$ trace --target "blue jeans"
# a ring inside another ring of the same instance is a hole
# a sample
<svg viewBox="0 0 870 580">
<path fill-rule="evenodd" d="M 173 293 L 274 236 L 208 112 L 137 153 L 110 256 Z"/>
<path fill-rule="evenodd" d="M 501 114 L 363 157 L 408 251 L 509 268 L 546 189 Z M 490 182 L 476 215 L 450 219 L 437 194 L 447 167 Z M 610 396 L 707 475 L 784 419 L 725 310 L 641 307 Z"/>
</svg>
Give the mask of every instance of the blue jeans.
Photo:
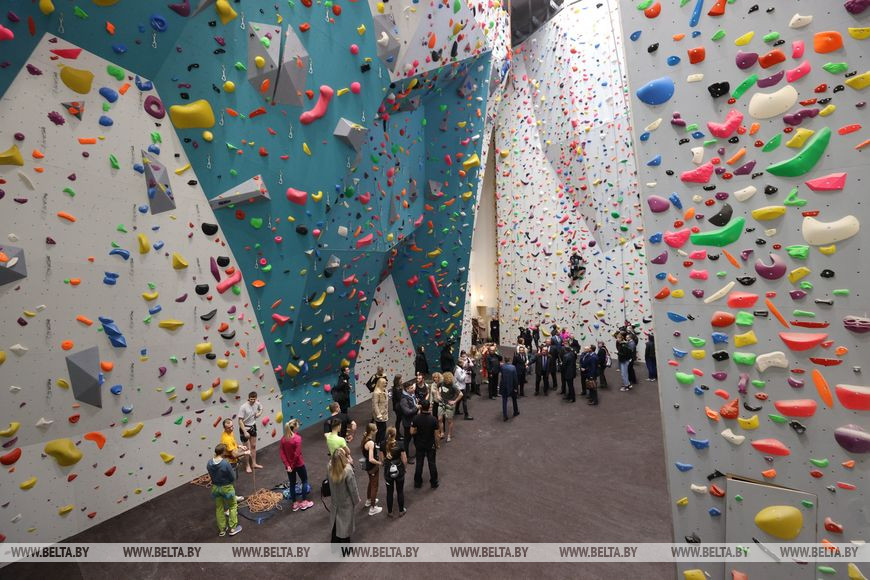
<svg viewBox="0 0 870 580">
<path fill-rule="evenodd" d="M 296 467 L 292 472 L 287 472 L 289 484 L 289 491 L 291 500 L 295 502 L 297 501 L 296 488 L 297 473 L 300 476 L 302 488 L 301 495 L 302 495 L 301 499 L 306 500 L 308 496 L 308 476 L 306 467 L 304 465 Z"/>
<path fill-rule="evenodd" d="M 625 361 L 620 361 L 619 363 L 622 382 L 622 386 L 626 386 L 630 385 L 629 379 L 628 370 L 630 363 L 630 359 Z"/>
</svg>

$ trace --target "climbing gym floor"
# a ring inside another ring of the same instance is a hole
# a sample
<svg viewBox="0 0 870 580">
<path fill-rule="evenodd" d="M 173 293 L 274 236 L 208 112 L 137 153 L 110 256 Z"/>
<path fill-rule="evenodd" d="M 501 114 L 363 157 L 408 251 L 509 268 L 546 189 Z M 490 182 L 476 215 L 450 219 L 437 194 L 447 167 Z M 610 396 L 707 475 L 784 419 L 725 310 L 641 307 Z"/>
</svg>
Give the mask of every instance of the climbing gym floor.
<svg viewBox="0 0 870 580">
<path fill-rule="evenodd" d="M 359 513 L 353 542 L 598 542 L 672 542 L 671 522 L 667 496 L 657 384 L 648 382 L 642 364 L 636 365 L 640 384 L 630 393 L 619 392 L 617 374 L 608 370 L 610 389 L 602 390 L 600 407 L 562 402 L 559 394 L 535 397 L 533 385 L 519 401 L 521 415 L 506 423 L 501 420 L 501 400 L 473 397 L 469 405 L 474 421 L 457 420 L 454 441 L 444 444 L 438 454 L 440 489 L 413 489 L 411 477 L 406 480 L 407 517 L 396 519 Z M 305 512 L 282 511 L 261 525 L 239 518 L 245 530 L 234 538 L 217 538 L 213 505 L 207 489 L 187 484 L 69 539 L 73 542 L 320 542 L 329 540 L 328 514 L 320 503 L 318 490 L 311 495 L 317 506 Z M 227 564 L 138 563 L 134 564 L 15 564 L 0 570 L 0 576 L 8 578 L 60 577 L 68 579 L 160 578 L 223 577 L 240 574 L 259 580 L 292 576 L 311 578 L 383 578 L 400 564 Z M 463 576 L 469 578 L 515 577 L 605 579 L 623 578 L 672 579 L 676 573 L 673 564 L 655 563 L 614 564 L 424 564 L 401 564 L 405 576 L 426 578 Z M 303 431 L 303 452 L 313 486 L 317 489 L 326 469 L 326 451 L 320 423 Z M 269 487 L 286 479 L 276 444 L 264 449 L 259 457 L 265 468 L 257 472 L 257 485 Z M 359 425 L 371 415 L 368 401 L 350 410 Z M 245 496 L 253 489 L 251 476 L 243 473 L 238 491 Z M 359 489 L 364 497 L 364 474 L 358 476 Z M 379 497 L 385 506 L 383 480 Z"/>
</svg>

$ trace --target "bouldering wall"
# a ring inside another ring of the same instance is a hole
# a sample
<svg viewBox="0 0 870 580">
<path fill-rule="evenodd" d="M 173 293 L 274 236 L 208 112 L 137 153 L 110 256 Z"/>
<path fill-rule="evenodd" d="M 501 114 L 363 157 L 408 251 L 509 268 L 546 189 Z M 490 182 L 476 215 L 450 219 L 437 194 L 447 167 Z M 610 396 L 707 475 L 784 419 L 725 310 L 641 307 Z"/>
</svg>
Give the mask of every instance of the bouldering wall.
<svg viewBox="0 0 870 580">
<path fill-rule="evenodd" d="M 2 217 L 0 308 L 2 323 L 0 407 L 2 411 L 0 499 L 4 506 L 0 535 L 12 541 L 56 541 L 100 522 L 200 476 L 219 436 L 221 419 L 234 417 L 248 391 L 257 391 L 264 410 L 259 438 L 262 446 L 280 437 L 280 394 L 245 285 L 224 284 L 239 267 L 218 226 L 197 177 L 170 125 L 156 121 L 143 110 L 144 100 L 163 96 L 162 87 L 49 34 L 44 35 L 0 101 L 0 143 L 17 153 L 0 166 Z"/>
<path fill-rule="evenodd" d="M 870 532 L 868 473 L 870 390 L 862 368 L 867 359 L 868 306 L 860 257 L 866 237 L 858 228 L 870 217 L 863 199 L 870 170 L 867 161 L 866 101 L 868 44 L 868 2 L 660 2 L 624 3 L 623 22 L 637 146 L 657 334 L 659 377 L 675 535 L 680 541 L 711 542 L 728 541 L 780 542 L 796 538 L 842 542 L 865 540 Z M 800 502 L 801 492 L 773 501 L 774 493 L 746 496 L 731 488 L 723 473 L 814 495 L 818 502 Z M 679 565 L 686 578 L 731 578 L 740 565 Z M 805 576 L 862 577 L 845 565 L 820 563 L 803 566 Z M 792 574 L 793 568 L 767 566 L 763 577 L 776 578 Z M 745 524 L 735 531 L 732 518 Z"/>
<path fill-rule="evenodd" d="M 393 3 L 388 8 L 420 21 L 404 28 L 372 18 L 385 8 L 357 3 L 186 2 L 164 5 L 127 2 L 113 6 L 13 1 L 0 19 L 0 89 L 20 102 L 21 116 L 8 115 L 4 100 L 0 164 L 4 276 L 4 300 L 3 389 L 24 418 L 0 433 L 11 463 L 19 446 L 24 452 L 1 485 L 4 499 L 36 491 L 51 499 L 31 515 L 17 517 L 0 532 L 13 539 L 59 540 L 201 473 L 205 456 L 218 438 L 218 418 L 234 415 L 239 397 L 256 388 L 265 406 L 263 445 L 274 439 L 270 425 L 295 416 L 306 426 L 324 417 L 338 369 L 366 352 L 359 372 L 382 363 L 389 373 L 402 372 L 393 344 L 405 342 L 404 352 L 421 343 L 437 353 L 439 343 L 460 333 L 467 283 L 467 263 L 492 70 L 492 46 L 507 35 L 505 13 L 497 2 L 455 2 L 452 6 Z M 84 433 L 105 431 L 114 461 L 87 478 L 38 454 L 63 424 L 57 457 L 85 452 L 84 461 L 97 464 Z M 118 501 L 108 510 L 92 508 L 95 491 L 117 491 Z M 384 330 L 389 352 L 363 333 Z M 91 409 L 98 393 L 113 409 Z M 114 433 L 141 424 L 143 430 L 126 437 Z"/>
<path fill-rule="evenodd" d="M 625 87 L 618 4 L 581 2 L 566 8 L 515 50 L 514 63 L 497 121 L 496 135 L 497 206 L 499 242 L 499 301 L 502 335 L 514 341 L 519 325 L 556 324 L 569 328 L 583 343 L 607 339 L 626 319 L 646 330 L 651 322 L 635 159 L 629 133 L 630 123 Z M 572 283 L 568 273 L 569 258 L 575 249 L 586 262 L 586 278 Z"/>
</svg>

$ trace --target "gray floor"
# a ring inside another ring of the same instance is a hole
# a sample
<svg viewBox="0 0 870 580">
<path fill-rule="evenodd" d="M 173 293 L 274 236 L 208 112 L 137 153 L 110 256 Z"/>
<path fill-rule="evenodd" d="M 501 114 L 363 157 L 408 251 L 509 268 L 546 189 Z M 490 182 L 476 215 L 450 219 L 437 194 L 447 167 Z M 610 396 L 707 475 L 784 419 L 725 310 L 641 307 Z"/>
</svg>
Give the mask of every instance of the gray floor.
<svg viewBox="0 0 870 580">
<path fill-rule="evenodd" d="M 399 520 L 360 513 L 353 542 L 438 542 L 447 539 L 457 542 L 672 542 L 657 388 L 636 365 L 641 383 L 630 393 L 619 392 L 617 375 L 608 370 L 610 389 L 602 389 L 599 407 L 563 402 L 558 394 L 534 397 L 532 386 L 520 400 L 520 416 L 503 423 L 500 400 L 473 397 L 469 405 L 474 422 L 457 418 L 456 438 L 437 452 L 441 484 L 438 490 L 412 488 L 411 477 L 406 480 L 407 516 Z M 675 567 L 670 564 L 443 564 L 439 563 L 411 564 L 360 563 L 347 564 L 227 564 L 16 564 L 0 570 L 1 578 L 84 578 L 89 579 L 226 577 L 234 575 L 256 580 L 292 576 L 307 578 L 376 578 L 394 574 L 425 578 L 572 578 L 593 579 L 636 578 L 675 578 Z M 244 532 L 232 538 L 217 538 L 213 504 L 206 489 L 187 484 L 71 538 L 75 542 L 316 542 L 329 540 L 328 514 L 320 504 L 305 512 L 282 512 L 260 525 L 243 520 Z M 325 474 L 325 445 L 318 425 L 303 431 L 304 455 L 314 489 Z M 285 478 L 275 445 L 261 452 L 257 487 L 270 486 Z M 369 403 L 351 409 L 358 423 L 371 416 Z M 238 492 L 246 495 L 253 487 L 250 477 L 242 474 Z M 385 490 L 381 481 L 380 502 L 385 503 Z M 365 492 L 363 477 L 358 477 L 362 496 Z"/>
</svg>

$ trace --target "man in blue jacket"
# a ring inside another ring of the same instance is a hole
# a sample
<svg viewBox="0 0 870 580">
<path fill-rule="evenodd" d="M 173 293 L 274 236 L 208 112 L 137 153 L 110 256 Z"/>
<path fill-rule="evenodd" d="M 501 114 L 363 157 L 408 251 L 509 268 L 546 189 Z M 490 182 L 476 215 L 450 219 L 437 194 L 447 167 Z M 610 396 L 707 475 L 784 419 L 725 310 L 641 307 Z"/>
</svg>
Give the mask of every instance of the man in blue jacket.
<svg viewBox="0 0 870 580">
<path fill-rule="evenodd" d="M 499 394 L 501 395 L 504 421 L 508 421 L 507 406 L 508 398 L 511 398 L 513 406 L 513 417 L 519 415 L 517 400 L 518 379 L 516 367 L 510 363 L 503 362 L 503 357 L 499 355 L 499 360 L 502 361 L 500 368 Z"/>
<path fill-rule="evenodd" d="M 596 378 L 598 375 L 598 356 L 594 345 L 589 345 L 584 352 L 580 360 L 582 381 L 584 381 L 582 394 L 586 394 L 588 389 L 589 405 L 598 405 L 598 392 Z"/>
</svg>

